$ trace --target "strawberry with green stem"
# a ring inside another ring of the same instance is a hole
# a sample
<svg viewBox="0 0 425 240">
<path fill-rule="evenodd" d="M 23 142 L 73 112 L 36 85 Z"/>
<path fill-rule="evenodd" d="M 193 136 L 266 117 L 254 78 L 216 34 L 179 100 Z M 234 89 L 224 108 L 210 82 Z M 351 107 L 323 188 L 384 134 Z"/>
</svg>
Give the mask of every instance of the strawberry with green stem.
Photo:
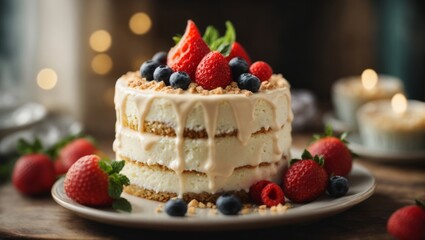
<svg viewBox="0 0 425 240">
<path fill-rule="evenodd" d="M 40 140 L 36 139 L 31 143 L 23 139 L 18 140 L 17 148 L 20 156 L 15 163 L 12 173 L 12 185 L 22 194 L 28 196 L 34 196 L 49 193 L 52 186 L 56 179 L 52 158 L 47 154 Z"/>
<path fill-rule="evenodd" d="M 283 185 L 283 191 L 286 197 L 294 203 L 305 203 L 313 201 L 321 196 L 325 191 L 328 184 L 328 175 L 326 171 L 323 167 L 325 160 L 321 157 L 317 155 L 313 156 L 311 154 L 308 150 L 304 150 L 301 159 L 292 159 L 290 162 L 290 166 L 284 174 L 282 183 Z"/>
<path fill-rule="evenodd" d="M 129 179 L 124 175 L 120 173 L 126 161 L 111 161 L 107 159 L 102 159 L 96 155 L 87 155 L 77 160 L 71 167 L 65 177 L 64 184 L 64 190 L 68 197 L 83 205 L 95 207 L 108 207 L 112 206 L 113 209 L 131 212 L 132 208 L 130 203 L 126 199 L 121 197 L 121 194 L 124 186 L 129 185 Z"/>
<path fill-rule="evenodd" d="M 307 150 L 313 155 L 317 155 L 321 156 L 325 159 L 325 163 L 324 167 L 330 176 L 342 176 L 347 177 L 351 171 L 353 162 L 353 158 L 356 156 L 347 146 L 348 142 L 346 139 L 349 133 L 345 132 L 339 137 L 334 136 L 332 127 L 328 125 L 325 128 L 325 133 L 322 135 L 317 135 L 317 134 L 313 136 L 313 141 L 307 146 Z"/>
</svg>

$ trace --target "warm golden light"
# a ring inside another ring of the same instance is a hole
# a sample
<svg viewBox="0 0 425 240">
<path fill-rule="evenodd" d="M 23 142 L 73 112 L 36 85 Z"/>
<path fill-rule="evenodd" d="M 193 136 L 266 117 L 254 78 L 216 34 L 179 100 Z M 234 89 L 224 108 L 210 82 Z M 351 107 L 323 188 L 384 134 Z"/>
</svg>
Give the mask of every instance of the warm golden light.
<svg viewBox="0 0 425 240">
<path fill-rule="evenodd" d="M 111 71 L 113 64 L 113 62 L 110 56 L 106 54 L 97 54 L 92 60 L 91 64 L 92 70 L 96 73 L 100 75 L 102 75 L 106 74 Z"/>
<path fill-rule="evenodd" d="M 378 76 L 376 72 L 374 70 L 370 69 L 365 69 L 362 73 L 361 78 L 362 84 L 365 89 L 370 90 L 374 89 L 377 84 L 378 80 Z"/>
<path fill-rule="evenodd" d="M 136 13 L 130 18 L 129 23 L 129 27 L 131 31 L 135 34 L 140 35 L 147 33 L 150 29 L 152 24 L 150 17 L 146 13 L 140 12 L 138 13 Z"/>
<path fill-rule="evenodd" d="M 407 109 L 407 101 L 406 97 L 402 94 L 400 93 L 398 93 L 394 95 L 391 100 L 391 104 L 393 111 L 397 114 L 403 114 Z"/>
<path fill-rule="evenodd" d="M 56 72 L 53 69 L 47 68 L 43 69 L 37 74 L 37 83 L 39 87 L 45 90 L 50 90 L 54 88 L 56 86 L 57 82 L 57 76 Z"/>
<path fill-rule="evenodd" d="M 111 35 L 107 31 L 103 30 L 99 30 L 92 33 L 89 40 L 90 45 L 93 50 L 99 52 L 104 52 L 108 50 L 110 48 L 112 41 Z"/>
</svg>

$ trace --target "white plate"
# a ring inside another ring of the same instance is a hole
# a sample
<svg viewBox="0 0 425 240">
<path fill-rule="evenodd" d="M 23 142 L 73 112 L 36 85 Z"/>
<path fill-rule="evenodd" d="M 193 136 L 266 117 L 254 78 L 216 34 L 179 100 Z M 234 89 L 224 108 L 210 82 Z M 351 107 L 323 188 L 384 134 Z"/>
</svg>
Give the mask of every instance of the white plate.
<svg viewBox="0 0 425 240">
<path fill-rule="evenodd" d="M 415 151 L 411 150 L 407 151 L 394 151 L 386 150 L 371 148 L 367 146 L 363 145 L 362 141 L 358 133 L 351 133 L 347 135 L 347 140 L 349 143 L 349 148 L 355 153 L 360 156 L 370 159 L 383 162 L 391 162 L 403 164 L 404 163 L 421 162 L 419 161 L 425 162 L 425 150 L 419 150 Z"/>
<path fill-rule="evenodd" d="M 89 219 L 99 222 L 115 225 L 140 228 L 163 230 L 190 231 L 197 230 L 203 230 L 248 229 L 281 225 L 293 224 L 312 221 L 342 212 L 367 199 L 373 194 L 375 187 L 375 180 L 372 174 L 365 168 L 355 163 L 352 172 L 349 176 L 350 186 L 348 193 L 344 196 L 340 198 L 332 198 L 328 196 L 324 196 L 313 202 L 306 204 L 297 204 L 284 213 L 275 213 L 268 211 L 264 214 L 257 213 L 243 214 L 232 216 L 227 216 L 220 213 L 215 214 L 211 214 L 209 209 L 197 209 L 195 214 L 188 214 L 184 217 L 172 217 L 163 212 L 158 213 L 154 210 L 158 207 L 159 202 L 152 201 L 132 196 L 125 193 L 122 196 L 129 200 L 134 210 L 130 213 L 116 212 L 110 209 L 98 209 L 85 206 L 79 204 L 70 199 L 65 193 L 63 187 L 63 178 L 59 179 L 54 185 L 51 192 L 54 199 L 58 204 L 80 216 Z"/>
</svg>

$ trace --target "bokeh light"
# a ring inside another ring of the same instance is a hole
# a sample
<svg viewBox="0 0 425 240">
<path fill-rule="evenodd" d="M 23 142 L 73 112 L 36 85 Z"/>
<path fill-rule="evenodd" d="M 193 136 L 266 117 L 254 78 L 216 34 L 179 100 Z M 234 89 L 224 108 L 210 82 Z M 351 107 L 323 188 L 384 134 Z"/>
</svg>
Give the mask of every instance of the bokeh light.
<svg viewBox="0 0 425 240">
<path fill-rule="evenodd" d="M 38 74 L 37 75 L 37 83 L 39 87 L 45 90 L 50 90 L 54 88 L 56 86 L 58 78 L 56 73 L 53 69 L 47 68 L 40 70 Z"/>
<path fill-rule="evenodd" d="M 104 75 L 110 72 L 113 66 L 113 62 L 110 56 L 106 54 L 97 54 L 92 60 L 91 65 L 92 69 L 95 73 L 100 75 Z"/>
<path fill-rule="evenodd" d="M 111 47 L 112 41 L 111 35 L 107 31 L 103 30 L 100 30 L 93 32 L 90 37 L 89 42 L 90 45 L 93 50 L 99 52 L 104 52 L 108 50 Z"/>
<path fill-rule="evenodd" d="M 140 35 L 142 35 L 146 33 L 150 30 L 152 23 L 150 16 L 143 12 L 139 12 L 132 15 L 132 16 L 129 21 L 129 27 L 131 31 L 135 34 Z"/>
</svg>

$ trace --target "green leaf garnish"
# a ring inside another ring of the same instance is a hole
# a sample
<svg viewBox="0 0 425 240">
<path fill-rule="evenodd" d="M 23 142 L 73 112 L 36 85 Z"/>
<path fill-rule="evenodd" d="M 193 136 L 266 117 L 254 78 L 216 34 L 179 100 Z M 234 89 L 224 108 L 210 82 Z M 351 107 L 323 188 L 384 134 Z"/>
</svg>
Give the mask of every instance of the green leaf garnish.
<svg viewBox="0 0 425 240">
<path fill-rule="evenodd" d="M 124 187 L 130 184 L 129 179 L 124 175 L 120 173 L 125 164 L 125 160 L 117 161 L 111 161 L 107 159 L 103 159 L 98 162 L 100 168 L 108 174 L 108 195 L 115 200 L 114 201 L 112 207 L 117 210 L 122 210 L 127 212 L 131 211 L 131 206 L 129 202 L 125 199 L 121 197 L 122 192 Z"/>
<path fill-rule="evenodd" d="M 120 211 L 130 212 L 132 211 L 132 207 L 130 203 L 127 199 L 123 198 L 114 199 L 114 200 L 112 204 L 112 208 L 116 210 L 122 210 Z"/>
<path fill-rule="evenodd" d="M 232 23 L 230 21 L 226 21 L 225 26 L 226 24 L 226 30 L 225 35 L 216 39 L 208 45 L 209 45 L 211 51 L 218 51 L 226 57 L 230 54 L 232 44 L 236 41 L 236 35 L 235 30 Z"/>
<path fill-rule="evenodd" d="M 109 196 L 113 198 L 113 199 L 117 199 L 120 197 L 123 190 L 123 183 L 121 183 L 120 179 L 117 175 L 119 174 L 115 173 L 111 175 L 110 175 L 108 180 L 109 180 L 108 192 Z"/>
<path fill-rule="evenodd" d="M 203 39 L 207 44 L 209 46 L 215 41 L 219 38 L 219 34 L 218 30 L 214 27 L 210 25 L 209 27 L 208 25 L 203 36 Z"/>
<path fill-rule="evenodd" d="M 104 171 L 109 174 L 113 171 L 113 167 L 111 165 L 108 160 L 104 159 L 102 159 L 98 162 L 100 167 L 103 171 Z"/>
</svg>

